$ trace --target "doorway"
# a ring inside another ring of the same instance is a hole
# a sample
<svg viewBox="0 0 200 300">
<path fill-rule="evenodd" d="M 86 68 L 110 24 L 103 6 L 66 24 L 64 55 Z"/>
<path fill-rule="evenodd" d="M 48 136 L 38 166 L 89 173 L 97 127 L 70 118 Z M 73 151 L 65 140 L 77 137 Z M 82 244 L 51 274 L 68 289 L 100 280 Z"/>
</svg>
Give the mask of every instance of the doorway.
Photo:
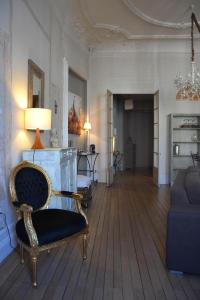
<svg viewBox="0 0 200 300">
<path fill-rule="evenodd" d="M 115 142 L 115 147 L 114 151 L 119 152 L 121 156 L 121 160 L 120 160 L 116 170 L 134 172 L 134 173 L 152 177 L 153 176 L 154 152 L 154 94 L 113 94 L 113 131 Z"/>
</svg>

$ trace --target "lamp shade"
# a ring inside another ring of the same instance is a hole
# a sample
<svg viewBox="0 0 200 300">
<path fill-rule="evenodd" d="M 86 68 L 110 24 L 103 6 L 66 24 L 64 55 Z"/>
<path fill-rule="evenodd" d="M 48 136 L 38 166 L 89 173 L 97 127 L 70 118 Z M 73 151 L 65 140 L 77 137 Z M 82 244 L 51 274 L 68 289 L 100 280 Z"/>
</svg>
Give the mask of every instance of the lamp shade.
<svg viewBox="0 0 200 300">
<path fill-rule="evenodd" d="M 25 128 L 30 130 L 34 130 L 38 128 L 41 130 L 50 130 L 51 128 L 51 111 L 50 109 L 40 108 L 27 108 L 25 111 Z"/>
<path fill-rule="evenodd" d="M 85 122 L 83 128 L 85 130 L 91 130 L 91 123 L 89 122 Z"/>
</svg>

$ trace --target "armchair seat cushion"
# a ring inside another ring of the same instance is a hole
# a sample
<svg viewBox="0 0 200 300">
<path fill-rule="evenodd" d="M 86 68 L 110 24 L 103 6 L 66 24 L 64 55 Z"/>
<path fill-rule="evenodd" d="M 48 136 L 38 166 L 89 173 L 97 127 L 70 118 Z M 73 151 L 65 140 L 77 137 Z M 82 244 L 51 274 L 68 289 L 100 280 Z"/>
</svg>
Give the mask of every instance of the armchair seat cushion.
<svg viewBox="0 0 200 300">
<path fill-rule="evenodd" d="M 32 218 L 33 226 L 36 232 L 38 238 L 39 246 L 45 245 L 54 242 L 61 240 L 65 238 L 81 231 L 87 226 L 84 218 L 82 215 L 72 211 L 63 210 L 59 209 L 45 209 L 32 213 Z M 27 233 L 25 228 L 23 218 L 17 222 L 16 227 L 16 232 L 19 239 L 26 244 L 30 245 Z"/>
</svg>

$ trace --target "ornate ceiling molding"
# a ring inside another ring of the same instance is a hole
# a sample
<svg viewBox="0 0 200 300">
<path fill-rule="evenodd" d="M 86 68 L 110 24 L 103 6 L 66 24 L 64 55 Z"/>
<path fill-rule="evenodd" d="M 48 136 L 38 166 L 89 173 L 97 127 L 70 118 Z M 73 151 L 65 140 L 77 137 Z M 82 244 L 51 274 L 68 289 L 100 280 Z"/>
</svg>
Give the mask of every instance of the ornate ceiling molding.
<svg viewBox="0 0 200 300">
<path fill-rule="evenodd" d="M 86 19 L 90 25 L 94 26 L 95 24 L 95 22 L 91 15 L 89 14 L 89 10 L 88 8 L 85 0 L 79 0 L 80 6 L 83 14 Z"/>
<path fill-rule="evenodd" d="M 86 1 L 84 0 L 79 0 L 79 1 L 83 15 L 91 26 L 94 28 L 99 29 L 103 29 L 111 31 L 112 33 L 119 34 L 123 35 L 127 40 L 134 40 L 155 39 L 187 39 L 191 37 L 188 35 L 164 35 L 166 34 L 158 35 L 154 34 L 148 35 L 150 34 L 138 35 L 132 34 L 130 31 L 123 27 L 118 25 L 105 23 L 96 23 L 95 21 L 89 12 Z M 186 24 L 178 23 L 180 24 L 162 22 L 151 18 L 147 16 L 140 11 L 134 6 L 130 0 L 120 0 L 122 1 L 138 16 L 144 20 L 150 23 L 155 25 L 164 26 L 170 28 L 176 28 L 182 29 L 187 27 L 191 25 L 190 24 Z M 112 39 L 111 35 L 110 38 Z"/>
<path fill-rule="evenodd" d="M 120 33 L 124 35 L 127 39 L 131 39 L 132 34 L 127 30 L 118 25 L 107 24 L 103 23 L 97 23 L 93 26 L 96 28 L 105 29 L 112 31 L 110 32 L 119 33 Z"/>
<path fill-rule="evenodd" d="M 166 22 L 152 18 L 149 16 L 145 14 L 139 9 L 134 5 L 133 1 L 129 0 L 120 0 L 123 1 L 126 6 L 135 14 L 142 19 L 151 24 L 159 26 L 171 28 L 178 29 L 183 29 L 187 28 L 191 26 L 191 23 L 182 23 Z"/>
</svg>

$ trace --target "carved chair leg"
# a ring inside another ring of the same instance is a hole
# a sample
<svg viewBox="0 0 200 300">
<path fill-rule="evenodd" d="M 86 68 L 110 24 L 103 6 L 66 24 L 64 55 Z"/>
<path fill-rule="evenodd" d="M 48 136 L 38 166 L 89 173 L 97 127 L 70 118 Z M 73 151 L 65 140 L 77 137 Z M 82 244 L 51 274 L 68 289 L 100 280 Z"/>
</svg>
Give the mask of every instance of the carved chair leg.
<svg viewBox="0 0 200 300">
<path fill-rule="evenodd" d="M 37 256 L 33 256 L 31 257 L 32 263 L 32 283 L 35 288 L 37 285 Z"/>
<path fill-rule="evenodd" d="M 87 234 L 84 234 L 83 237 L 83 260 L 86 260 L 87 258 Z"/>
<path fill-rule="evenodd" d="M 24 250 L 22 245 L 20 242 L 20 261 L 22 265 L 24 262 Z"/>
</svg>

